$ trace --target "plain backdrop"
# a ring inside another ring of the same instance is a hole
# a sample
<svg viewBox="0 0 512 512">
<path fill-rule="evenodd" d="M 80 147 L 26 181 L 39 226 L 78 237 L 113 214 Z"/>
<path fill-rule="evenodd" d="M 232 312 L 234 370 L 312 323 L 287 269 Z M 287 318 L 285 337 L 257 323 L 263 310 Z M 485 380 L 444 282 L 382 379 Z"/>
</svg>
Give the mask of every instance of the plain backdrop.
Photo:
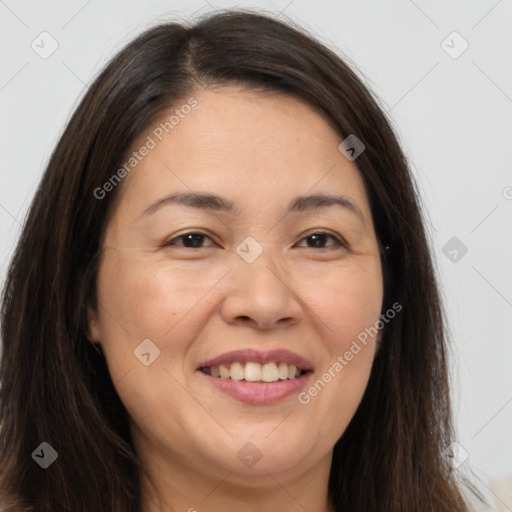
<svg viewBox="0 0 512 512">
<path fill-rule="evenodd" d="M 458 427 L 457 442 L 468 455 L 464 463 L 484 481 L 512 475 L 512 140 L 512 0 L 447 1 L 405 0 L 372 1 L 288 0 L 260 3 L 194 0 L 184 1 L 87 0 L 45 1 L 0 0 L 1 65 L 0 70 L 0 284 L 4 281 L 6 267 L 35 189 L 53 148 L 79 98 L 108 59 L 141 31 L 160 21 L 185 19 L 218 9 L 241 6 L 272 11 L 276 17 L 293 19 L 355 66 L 393 122 L 408 157 L 421 193 L 453 339 L 452 362 L 453 396 Z M 48 57 L 39 53 L 52 50 L 52 44 L 58 48 Z"/>
</svg>

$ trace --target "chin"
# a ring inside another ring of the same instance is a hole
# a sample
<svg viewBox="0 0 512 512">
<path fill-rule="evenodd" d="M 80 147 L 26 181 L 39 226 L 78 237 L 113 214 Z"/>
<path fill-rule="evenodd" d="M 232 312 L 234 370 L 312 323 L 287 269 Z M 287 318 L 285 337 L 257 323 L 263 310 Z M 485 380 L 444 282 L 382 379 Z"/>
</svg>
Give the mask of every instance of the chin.
<svg viewBox="0 0 512 512">
<path fill-rule="evenodd" d="M 258 475 L 267 476 L 271 474 L 295 471 L 304 464 L 304 459 L 315 451 L 315 446 L 308 444 L 313 441 L 308 429 L 304 429 L 304 436 L 299 436 L 296 428 L 283 429 L 279 432 L 279 420 L 270 428 L 267 423 L 250 428 L 246 425 L 239 428 L 239 435 L 235 435 L 231 438 L 224 437 L 224 441 L 210 444 L 203 453 L 208 456 L 212 465 L 230 472 L 245 475 Z M 323 453 L 320 446 L 318 456 L 311 459 L 320 459 Z M 231 434 L 235 429 L 229 430 Z"/>
</svg>

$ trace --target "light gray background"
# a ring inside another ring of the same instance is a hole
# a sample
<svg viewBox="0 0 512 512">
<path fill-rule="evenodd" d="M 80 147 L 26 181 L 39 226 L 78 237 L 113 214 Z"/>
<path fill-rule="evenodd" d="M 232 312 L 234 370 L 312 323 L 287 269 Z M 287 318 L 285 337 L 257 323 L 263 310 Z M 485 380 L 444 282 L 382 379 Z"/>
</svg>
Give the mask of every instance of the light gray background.
<svg viewBox="0 0 512 512">
<path fill-rule="evenodd" d="M 512 0 L 455 1 L 395 0 L 385 2 L 369 1 L 289 0 L 259 3 L 216 1 L 153 1 L 117 0 L 106 3 L 98 0 L 44 1 L 0 0 L 0 35 L 2 46 L 0 77 L 1 146 L 0 187 L 0 279 L 3 284 L 7 264 L 25 214 L 49 155 L 86 86 L 110 57 L 136 35 L 158 21 L 187 18 L 192 14 L 238 6 L 264 8 L 297 21 L 316 37 L 355 63 L 389 115 L 402 141 L 422 193 L 454 343 L 452 367 L 459 444 L 470 454 L 466 463 L 483 481 L 512 475 L 512 268 L 512 158 Z M 58 43 L 58 49 L 44 60 L 30 46 L 46 30 Z M 450 248 L 442 249 L 455 236 L 469 249 L 465 255 Z M 464 47 L 453 31 L 457 31 L 470 45 L 458 58 L 451 58 Z"/>
</svg>

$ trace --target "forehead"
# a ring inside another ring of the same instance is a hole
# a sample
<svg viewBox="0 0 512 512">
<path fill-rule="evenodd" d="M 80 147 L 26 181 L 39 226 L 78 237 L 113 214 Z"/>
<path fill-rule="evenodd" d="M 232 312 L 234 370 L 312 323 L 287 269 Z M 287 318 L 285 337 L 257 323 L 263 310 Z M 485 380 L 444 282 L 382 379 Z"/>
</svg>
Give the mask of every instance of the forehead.
<svg viewBox="0 0 512 512">
<path fill-rule="evenodd" d="M 357 201 L 366 217 L 369 213 L 362 179 L 356 166 L 337 149 L 342 138 L 314 108 L 295 98 L 280 94 L 267 95 L 234 87 L 203 91 L 192 96 L 196 102 L 194 108 L 180 109 L 187 101 L 179 102 L 166 112 L 143 133 L 133 145 L 132 151 L 136 151 L 151 138 L 153 147 L 135 166 L 123 182 L 123 195 L 140 210 L 163 195 L 174 192 L 207 191 L 233 200 L 238 208 L 257 210 L 288 205 L 290 198 L 311 193 L 340 193 Z"/>
</svg>

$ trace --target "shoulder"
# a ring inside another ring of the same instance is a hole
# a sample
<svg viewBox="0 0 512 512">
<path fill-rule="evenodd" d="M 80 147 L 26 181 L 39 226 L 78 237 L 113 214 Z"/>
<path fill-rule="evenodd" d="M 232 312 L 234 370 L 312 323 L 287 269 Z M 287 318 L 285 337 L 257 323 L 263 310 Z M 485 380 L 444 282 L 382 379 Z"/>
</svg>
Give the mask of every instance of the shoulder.
<svg viewBox="0 0 512 512">
<path fill-rule="evenodd" d="M 461 490 L 468 504 L 468 512 L 503 512 L 512 510 L 512 477 L 497 479 L 489 478 L 484 475 L 477 475 L 474 473 L 468 476 L 468 483 L 481 495 L 485 502 L 482 502 L 468 486 L 462 486 Z"/>
</svg>

